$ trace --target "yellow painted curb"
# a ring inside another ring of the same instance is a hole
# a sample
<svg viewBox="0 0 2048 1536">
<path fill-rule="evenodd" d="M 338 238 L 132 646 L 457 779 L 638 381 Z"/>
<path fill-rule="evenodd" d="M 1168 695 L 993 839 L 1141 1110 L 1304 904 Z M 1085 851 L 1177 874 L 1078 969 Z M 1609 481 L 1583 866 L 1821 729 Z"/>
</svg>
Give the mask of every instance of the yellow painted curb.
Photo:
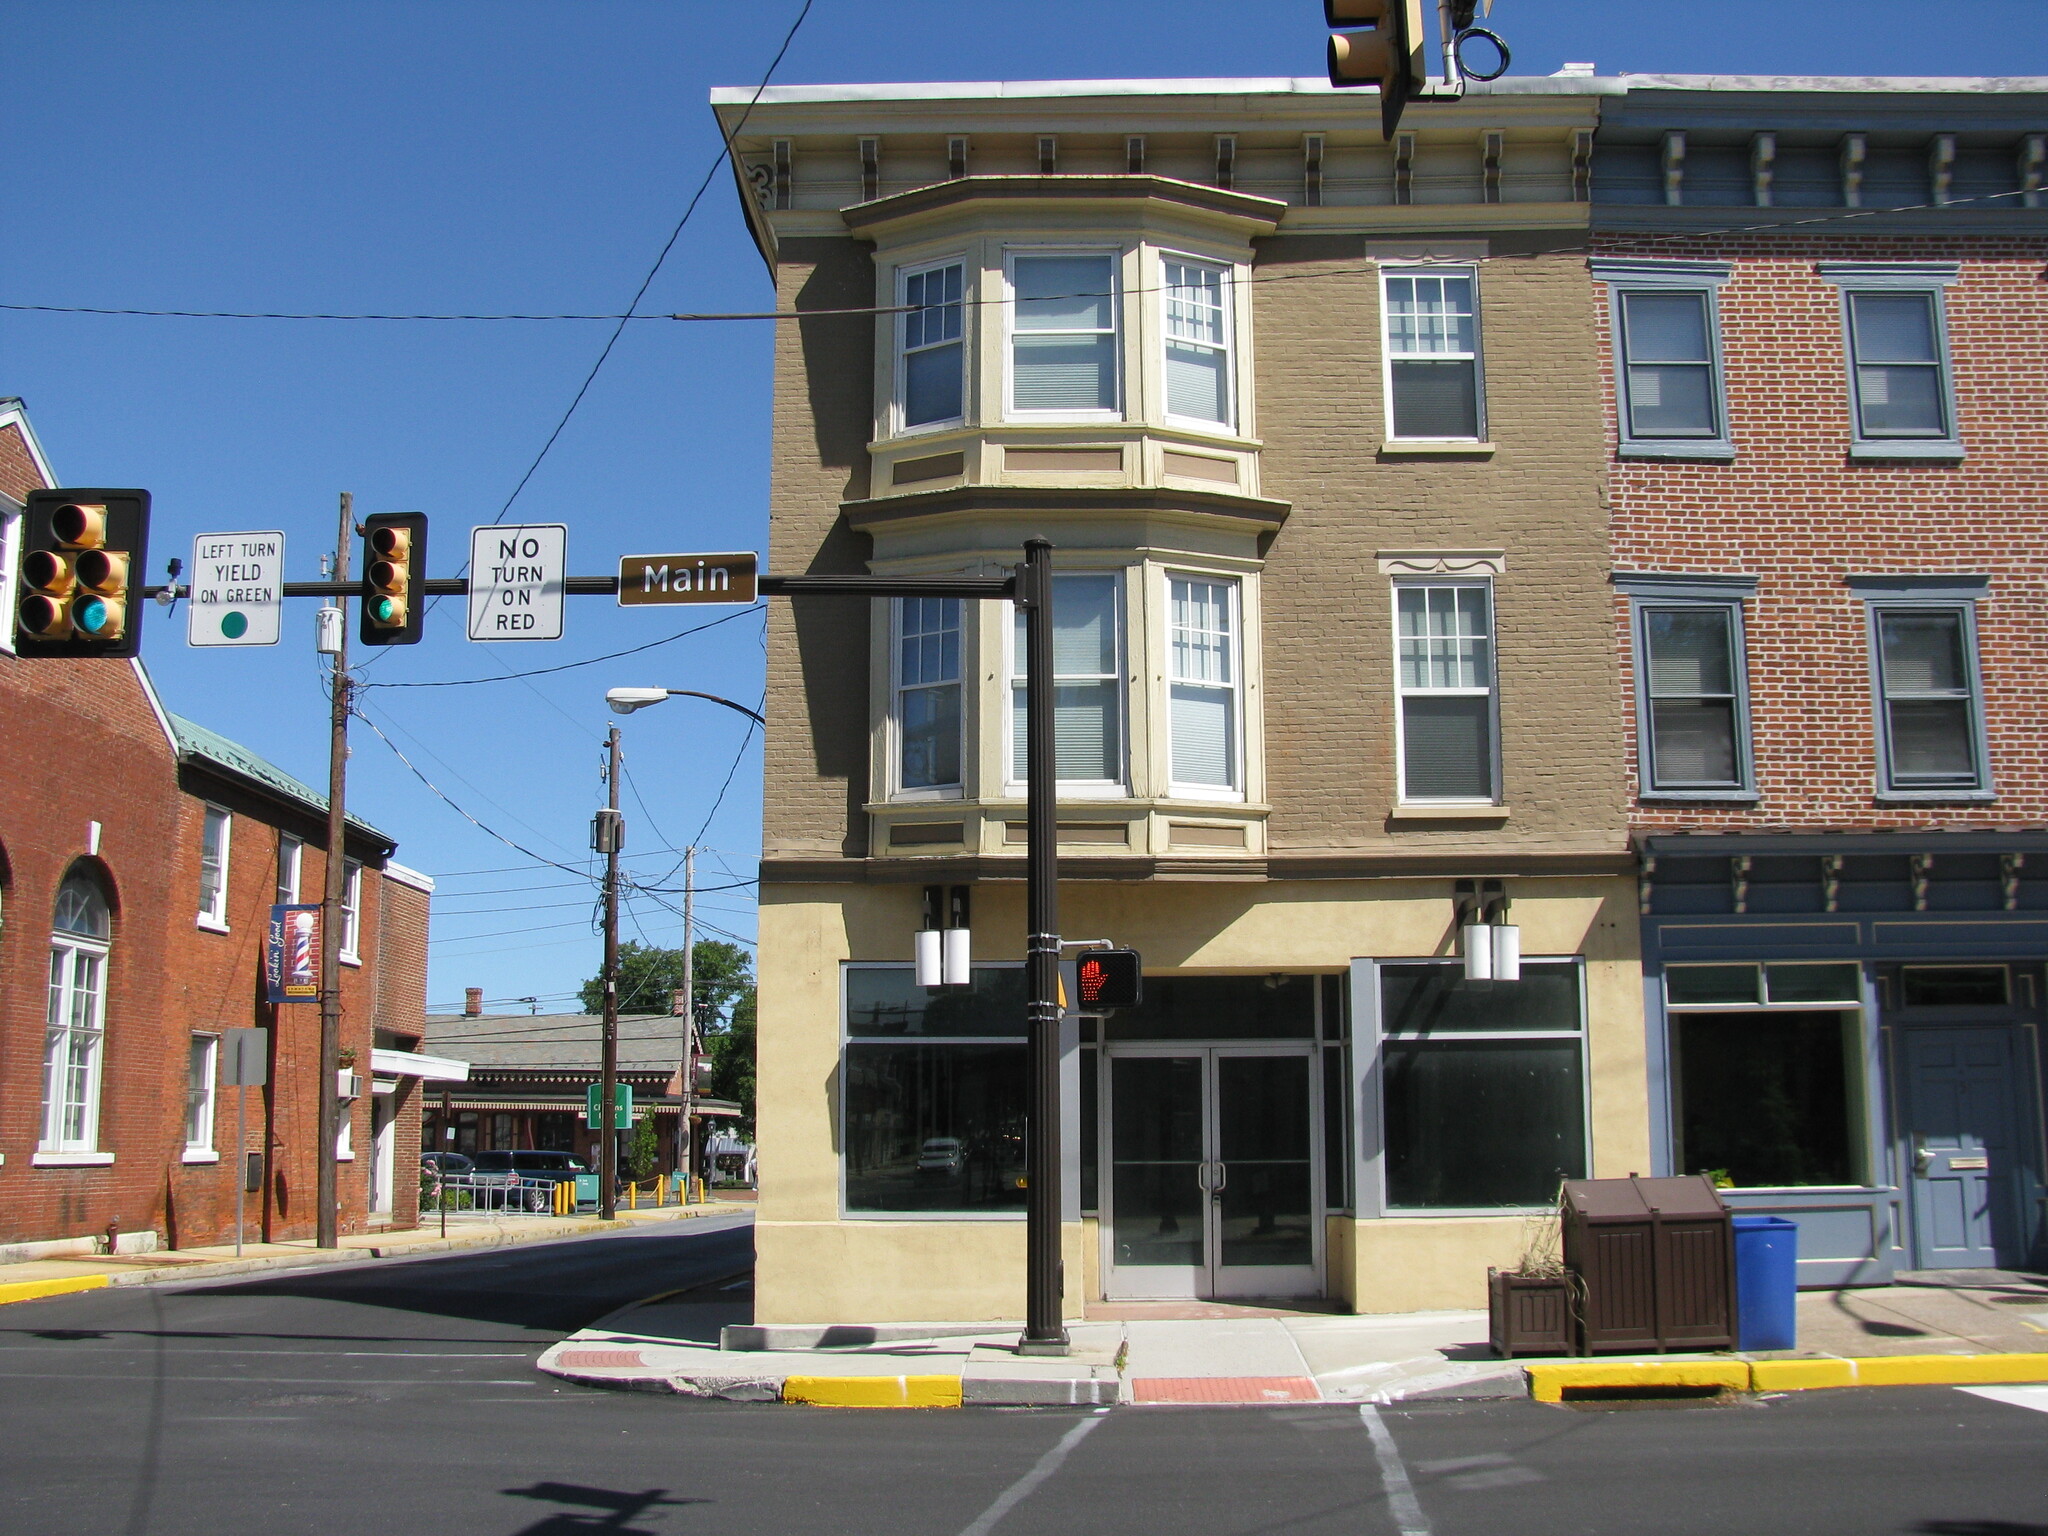
<svg viewBox="0 0 2048 1536">
<path fill-rule="evenodd" d="M 107 1275 L 100 1274 L 31 1281 L 0 1283 L 0 1304 L 32 1300 L 58 1295 L 104 1288 L 109 1284 Z"/>
<path fill-rule="evenodd" d="M 1933 1355 L 1858 1358 L 1852 1362 L 1856 1368 L 1856 1385 L 1954 1385 L 2048 1381 L 2048 1353 L 1957 1356 Z"/>
<path fill-rule="evenodd" d="M 781 1389 L 783 1401 L 817 1406 L 878 1408 L 942 1408 L 962 1406 L 961 1378 L 950 1375 L 919 1375 L 911 1376 L 789 1376 Z"/>
<path fill-rule="evenodd" d="M 1705 1360 L 1701 1361 L 1620 1361 L 1528 1366 L 1526 1370 L 1533 1399 L 1541 1402 L 1560 1402 L 1566 1389 L 1667 1388 L 1721 1388 L 1744 1391 L 1750 1387 L 1750 1366 L 1746 1360 Z"/>
<path fill-rule="evenodd" d="M 1759 1391 L 1791 1391 L 1845 1387 L 1857 1385 L 1857 1362 L 1843 1357 L 1753 1361 L 1751 1368 L 1753 1389 Z"/>
</svg>

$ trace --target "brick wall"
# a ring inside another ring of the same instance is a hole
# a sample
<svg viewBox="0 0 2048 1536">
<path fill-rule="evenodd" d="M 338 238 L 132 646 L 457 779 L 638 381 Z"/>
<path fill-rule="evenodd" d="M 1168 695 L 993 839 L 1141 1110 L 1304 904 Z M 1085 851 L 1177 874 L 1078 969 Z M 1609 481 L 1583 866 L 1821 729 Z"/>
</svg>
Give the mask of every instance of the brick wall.
<svg viewBox="0 0 2048 1536">
<path fill-rule="evenodd" d="M 2041 727 L 2048 708 L 2048 575 L 2040 562 L 2048 475 L 2048 308 L 2039 242 L 1991 237 L 1780 237 L 1642 241 L 1606 239 L 1602 253 L 1732 261 L 1735 273 L 1719 293 L 1729 419 L 1738 454 L 1734 464 L 1613 462 L 1610 477 L 1616 569 L 1757 576 L 1760 585 L 1745 615 L 1758 802 L 1751 804 L 1637 803 L 1632 819 L 1646 831 L 2006 826 L 2048 821 L 2048 750 Z M 1990 578 L 1977 615 L 1995 803 L 1879 803 L 1865 607 L 1842 583 L 1846 575 L 1967 573 Z M 1815 272 L 1821 261 L 1959 261 L 1963 277 L 1945 291 L 1958 423 L 1968 456 L 1959 464 L 1852 462 L 1840 290 Z M 1636 786 L 1634 697 L 1625 693 L 1632 792 Z M 1619 646 L 1632 664 L 1626 603 L 1616 605 Z M 1596 285 L 1603 352 L 1610 341 L 1605 285 Z M 1611 450 L 1615 404 L 1610 357 L 1604 383 Z"/>
</svg>

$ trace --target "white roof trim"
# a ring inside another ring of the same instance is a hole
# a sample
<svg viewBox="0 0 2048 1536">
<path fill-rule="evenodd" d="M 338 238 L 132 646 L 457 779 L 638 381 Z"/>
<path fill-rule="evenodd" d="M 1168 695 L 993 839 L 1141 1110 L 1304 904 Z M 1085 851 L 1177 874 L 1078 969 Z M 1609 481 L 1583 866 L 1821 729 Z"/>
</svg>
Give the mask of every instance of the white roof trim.
<svg viewBox="0 0 2048 1536">
<path fill-rule="evenodd" d="M 137 656 L 131 659 L 131 664 L 145 697 L 164 735 L 175 762 L 179 752 L 178 741 L 165 709 L 141 658 Z"/>
<path fill-rule="evenodd" d="M 46 488 L 57 488 L 61 483 L 56 476 L 27 416 L 24 403 L 17 399 L 0 408 L 0 426 L 13 425 L 18 429 L 33 462 Z"/>
<path fill-rule="evenodd" d="M 429 1081 L 463 1082 L 470 1077 L 470 1063 L 458 1059 L 380 1048 L 372 1048 L 372 1072 L 393 1076 L 407 1076 Z"/>
<path fill-rule="evenodd" d="M 382 872 L 386 878 L 428 894 L 434 893 L 436 886 L 434 877 L 387 859 Z"/>
</svg>

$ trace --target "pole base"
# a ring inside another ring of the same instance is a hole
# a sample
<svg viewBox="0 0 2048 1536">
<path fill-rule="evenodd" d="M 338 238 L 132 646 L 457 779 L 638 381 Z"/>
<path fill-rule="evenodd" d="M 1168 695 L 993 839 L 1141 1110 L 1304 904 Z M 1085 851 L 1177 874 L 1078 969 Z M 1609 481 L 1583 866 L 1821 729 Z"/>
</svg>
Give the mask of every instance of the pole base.
<svg viewBox="0 0 2048 1536">
<path fill-rule="evenodd" d="M 1016 1348 L 1017 1354 L 1024 1356 L 1039 1356 L 1062 1357 L 1069 1355 L 1072 1348 L 1070 1339 L 1063 1329 L 1056 1339 L 1033 1339 L 1027 1336 L 1020 1338 Z"/>
</svg>

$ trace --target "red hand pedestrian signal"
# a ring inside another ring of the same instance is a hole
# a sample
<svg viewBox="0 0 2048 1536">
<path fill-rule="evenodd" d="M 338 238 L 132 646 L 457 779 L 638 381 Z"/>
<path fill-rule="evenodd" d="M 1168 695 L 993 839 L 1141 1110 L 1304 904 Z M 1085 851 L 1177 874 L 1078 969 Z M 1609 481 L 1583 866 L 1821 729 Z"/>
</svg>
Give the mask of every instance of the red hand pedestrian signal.
<svg viewBox="0 0 2048 1536">
<path fill-rule="evenodd" d="M 1112 949 L 1083 952 L 1077 967 L 1078 1005 L 1084 1011 L 1105 1011 L 1139 1006 L 1142 994 L 1142 974 L 1141 957 L 1134 949 Z"/>
</svg>

